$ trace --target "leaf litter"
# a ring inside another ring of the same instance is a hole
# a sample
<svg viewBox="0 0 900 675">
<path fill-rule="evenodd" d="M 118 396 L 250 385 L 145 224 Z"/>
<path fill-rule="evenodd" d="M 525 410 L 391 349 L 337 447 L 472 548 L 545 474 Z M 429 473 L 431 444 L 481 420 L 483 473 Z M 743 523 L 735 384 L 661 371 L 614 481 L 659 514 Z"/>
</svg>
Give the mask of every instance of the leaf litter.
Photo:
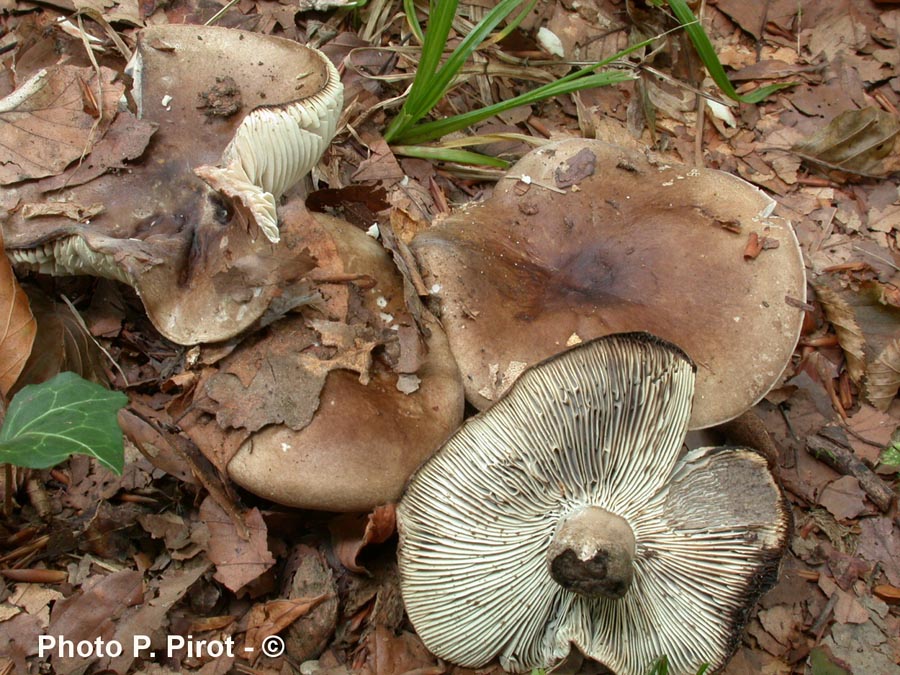
<svg viewBox="0 0 900 675">
<path fill-rule="evenodd" d="M 117 312 L 90 303 L 95 288 L 83 283 L 41 281 L 44 290 L 69 296 L 123 371 L 114 370 L 71 325 L 42 338 L 41 349 L 98 371 L 132 400 L 122 422 L 128 433 L 128 472 L 121 478 L 81 457 L 55 469 L 18 474 L 17 512 L 0 523 L 2 567 L 29 573 L 64 571 L 64 584 L 0 580 L 0 657 L 19 673 L 37 672 L 36 635 L 58 629 L 87 638 L 151 635 L 156 646 L 166 633 L 229 637 L 255 644 L 265 632 L 281 629 L 295 663 L 317 664 L 317 673 L 468 673 L 431 658 L 404 620 L 392 558 L 393 524 L 384 511 L 357 517 L 288 512 L 235 491 L 221 476 L 244 431 L 280 421 L 300 427 L 314 409 L 329 365 L 364 378 L 371 353 L 386 349 L 369 321 L 350 318 L 354 281 L 335 282 L 328 255 L 319 250 L 308 259 L 274 305 L 267 330 L 277 336 L 288 316 L 316 362 L 295 358 L 286 339 L 235 353 L 236 341 L 192 351 L 169 344 L 154 331 L 133 293 L 119 294 Z M 813 458 L 805 440 L 827 429 L 843 429 L 842 447 L 872 470 L 897 428 L 900 207 L 896 178 L 897 109 L 900 105 L 900 10 L 857 0 L 799 5 L 793 0 L 754 3 L 720 0 L 705 5 L 703 21 L 738 87 L 788 80 L 797 83 L 756 106 L 732 107 L 735 128 L 702 110 L 690 89 L 659 78 L 657 71 L 717 96 L 676 39 L 663 48 L 639 88 L 631 83 L 529 107 L 503 121 L 518 132 L 541 138 L 585 132 L 644 147 L 654 142 L 660 156 L 725 169 L 775 193 L 780 214 L 791 220 L 803 247 L 816 295 L 792 373 L 755 409 L 779 451 L 775 465 L 794 507 L 796 530 L 780 581 L 762 602 L 726 675 L 807 673 L 894 673 L 898 667 L 900 534 L 895 504 L 882 511 L 857 478 Z M 100 67 L 85 57 L 81 29 L 66 17 L 69 4 L 49 2 L 4 15 L 4 96 L 45 68 L 44 83 L 0 114 L 0 139 L 22 151 L 0 165 L 3 210 L 30 208 L 38 220 L 51 209 L 77 224 L 107 215 L 113 206 L 94 194 L 115 194 L 127 173 L 142 169 L 158 127 L 120 108 L 122 61 L 102 24 L 84 20 Z M 359 26 L 344 22 L 339 14 L 310 15 L 295 7 L 246 0 L 222 17 L 219 24 L 313 40 L 346 66 L 348 134 L 329 151 L 318 172 L 328 189 L 358 192 L 318 198 L 322 208 L 347 216 L 364 230 L 378 222 L 403 276 L 405 309 L 415 317 L 424 288 L 402 245 L 451 207 L 490 193 L 489 176 L 394 155 L 381 137 L 390 115 L 378 104 L 402 91 L 385 76 L 407 74 L 415 65 L 391 51 L 406 28 L 386 15 L 362 12 Z M 558 36 L 567 58 L 595 60 L 615 51 L 629 38 L 623 2 L 604 0 L 585 6 L 546 0 L 524 22 L 520 41 L 503 44 L 504 58 L 534 58 L 540 48 L 529 32 L 546 25 Z M 129 38 L 135 27 L 151 23 L 203 23 L 214 11 L 200 3 L 78 3 Z M 193 659 L 181 653 L 164 665 L 126 658 L 52 664 L 57 672 L 216 673 L 250 666 L 240 659 Z M 479 75 L 452 92 L 438 111 L 447 115 L 522 92 L 523 81 Z M 396 373 L 413 376 L 422 357 L 418 335 L 406 329 L 394 338 Z M 267 673 L 290 667 L 285 660 L 264 658 L 252 666 Z M 26 306 L 20 295 L 3 287 L 0 306 Z M 32 350 L 24 338 L 9 352 L 23 363 Z M 880 479 L 896 492 L 897 472 L 881 470 Z M 483 7 L 463 6 L 462 23 L 478 17 Z M 84 198 L 59 200 L 62 191 L 78 189 Z M 328 312 L 316 290 L 328 283 Z M 36 130 L 43 140 L 30 146 L 21 141 Z M 46 117 L 35 112 L 48 99 Z"/>
</svg>

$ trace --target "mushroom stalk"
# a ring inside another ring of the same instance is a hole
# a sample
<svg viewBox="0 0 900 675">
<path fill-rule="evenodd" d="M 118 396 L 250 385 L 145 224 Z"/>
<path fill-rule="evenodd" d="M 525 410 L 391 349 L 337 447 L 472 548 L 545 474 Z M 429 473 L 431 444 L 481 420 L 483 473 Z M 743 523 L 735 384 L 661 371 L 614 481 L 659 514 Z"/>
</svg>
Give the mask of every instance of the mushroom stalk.
<svg viewBox="0 0 900 675">
<path fill-rule="evenodd" d="M 563 588 L 593 599 L 603 598 L 618 599 L 626 594 L 632 582 L 635 550 L 635 537 L 632 528 L 624 518 L 597 506 L 588 506 L 572 514 L 561 523 L 550 544 L 547 553 L 551 576 Z"/>
</svg>

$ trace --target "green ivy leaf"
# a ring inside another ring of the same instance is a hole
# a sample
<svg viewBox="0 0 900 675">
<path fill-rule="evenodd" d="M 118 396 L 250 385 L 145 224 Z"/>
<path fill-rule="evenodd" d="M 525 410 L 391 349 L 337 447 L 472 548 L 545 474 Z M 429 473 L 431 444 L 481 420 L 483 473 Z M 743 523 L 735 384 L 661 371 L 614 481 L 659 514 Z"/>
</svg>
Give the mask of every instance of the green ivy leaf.
<svg viewBox="0 0 900 675">
<path fill-rule="evenodd" d="M 0 434 L 0 463 L 9 463 L 28 468 L 46 468 L 54 466 L 76 453 L 91 456 L 118 474 L 122 472 L 124 461 L 124 451 L 122 433 L 117 422 L 117 411 L 127 403 L 127 397 L 121 392 L 110 391 L 71 372 L 63 372 L 43 384 L 25 386 L 11 401 Z"/>
</svg>

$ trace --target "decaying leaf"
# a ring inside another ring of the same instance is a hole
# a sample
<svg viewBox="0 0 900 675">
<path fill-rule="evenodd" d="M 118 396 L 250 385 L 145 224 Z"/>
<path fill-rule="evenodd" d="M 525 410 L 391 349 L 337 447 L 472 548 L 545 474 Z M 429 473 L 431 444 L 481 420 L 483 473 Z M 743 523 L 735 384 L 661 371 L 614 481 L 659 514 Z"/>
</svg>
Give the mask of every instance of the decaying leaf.
<svg viewBox="0 0 900 675">
<path fill-rule="evenodd" d="M 93 641 L 100 637 L 105 643 L 114 637 L 116 629 L 116 620 L 127 608 L 142 602 L 144 593 L 142 573 L 127 569 L 98 578 L 89 588 L 84 587 L 69 597 L 54 603 L 50 624 L 45 634 L 64 638 L 76 642 L 83 640 Z M 54 672 L 64 675 L 84 672 L 86 666 L 100 656 L 93 654 L 85 658 L 51 658 Z"/>
<path fill-rule="evenodd" d="M 364 547 L 370 544 L 382 543 L 392 536 L 395 530 L 395 508 L 392 504 L 377 507 L 368 517 L 357 514 L 347 514 L 330 521 L 329 527 L 331 531 L 333 545 L 336 553 L 344 567 L 353 572 L 367 574 L 368 570 L 358 564 L 357 558 Z"/>
<path fill-rule="evenodd" d="M 100 80 L 93 68 L 59 65 L 41 71 L 14 92 L 0 101 L 0 143 L 5 148 L 6 158 L 0 164 L 0 184 L 6 185 L 26 180 L 58 174 L 71 163 L 87 155 L 103 135 L 116 114 L 117 103 L 124 91 L 124 84 L 114 81 L 117 75 L 113 70 L 102 67 Z M 85 96 L 90 96 L 91 105 L 86 105 Z"/>
<path fill-rule="evenodd" d="M 882 411 L 887 410 L 900 388 L 900 338 L 894 338 L 888 342 L 869 365 L 866 387 L 867 398 L 878 409 Z"/>
<path fill-rule="evenodd" d="M 45 381 L 64 371 L 74 372 L 86 379 L 106 385 L 108 381 L 103 365 L 104 355 L 80 319 L 68 305 L 57 302 L 33 286 L 26 289 L 37 324 L 37 331 L 34 340 L 34 347 L 24 366 L 16 388 Z"/>
<path fill-rule="evenodd" d="M 31 310 L 28 298 L 17 282 L 11 266 L 4 253 L 2 236 L 0 232 L 0 397 L 6 397 L 21 373 L 31 352 L 37 330 L 37 324 Z"/>
<path fill-rule="evenodd" d="M 228 514 L 211 497 L 207 497 L 200 506 L 201 519 L 208 524 L 210 535 L 208 557 L 216 566 L 215 578 L 234 592 L 257 578 L 272 566 L 275 561 L 268 549 L 266 525 L 259 510 L 254 508 L 243 513 L 244 525 L 248 532 L 248 538 L 243 538 Z"/>
<path fill-rule="evenodd" d="M 872 107 L 859 110 L 853 110 L 842 113 L 836 117 L 825 127 L 805 141 L 794 146 L 792 150 L 803 158 L 823 168 L 873 177 L 885 176 L 900 169 L 897 148 L 897 141 L 900 130 L 900 117 Z"/>
<path fill-rule="evenodd" d="M 834 327 L 847 362 L 847 370 L 852 380 L 864 390 L 867 398 L 878 410 L 885 411 L 900 389 L 900 309 L 880 301 L 885 296 L 882 284 L 876 281 L 869 281 L 859 284 L 858 290 L 843 288 L 833 278 L 813 284 L 828 320 Z"/>
<path fill-rule="evenodd" d="M 120 169 L 128 167 L 128 162 L 137 158 L 144 152 L 157 127 L 156 123 L 136 118 L 129 110 L 119 113 L 104 135 L 84 160 L 70 167 L 63 173 L 40 181 L 40 189 L 45 192 L 81 185 L 101 175 L 111 169 Z"/>
<path fill-rule="evenodd" d="M 220 426 L 228 428 L 245 428 L 253 432 L 269 424 L 284 424 L 298 431 L 308 425 L 319 405 L 319 395 L 329 372 L 340 368 L 359 373 L 361 384 L 368 384 L 372 350 L 378 343 L 371 328 L 363 324 L 351 324 L 334 321 L 310 320 L 308 328 L 300 317 L 274 323 L 267 334 L 260 335 L 253 344 L 224 359 L 219 372 L 210 378 L 206 388 L 208 396 L 213 401 L 207 410 L 215 414 Z"/>
<path fill-rule="evenodd" d="M 285 634 L 286 653 L 297 662 L 301 663 L 318 657 L 322 652 L 335 632 L 339 611 L 339 601 L 333 572 L 322 553 L 311 547 L 301 544 L 296 546 L 285 567 L 284 577 L 288 582 L 280 595 L 292 599 L 299 599 L 324 595 L 328 598 L 289 626 Z"/>
<path fill-rule="evenodd" d="M 314 609 L 320 604 L 332 596 L 328 593 L 323 593 L 317 596 L 305 598 L 279 599 L 257 604 L 250 610 L 249 621 L 245 639 L 245 649 L 251 649 L 254 654 L 261 654 L 261 647 L 266 637 L 277 634 Z"/>
</svg>

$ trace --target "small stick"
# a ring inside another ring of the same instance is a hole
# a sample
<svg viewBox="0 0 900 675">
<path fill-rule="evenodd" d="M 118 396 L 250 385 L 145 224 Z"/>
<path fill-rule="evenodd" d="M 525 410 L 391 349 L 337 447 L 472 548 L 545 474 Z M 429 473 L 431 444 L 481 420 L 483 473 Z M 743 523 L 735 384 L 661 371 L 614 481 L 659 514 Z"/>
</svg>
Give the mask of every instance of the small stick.
<svg viewBox="0 0 900 675">
<path fill-rule="evenodd" d="M 849 449 L 835 442 L 820 435 L 813 435 L 807 439 L 807 448 L 812 455 L 842 474 L 855 477 L 872 502 L 883 512 L 887 511 L 896 495 L 890 487 Z"/>
</svg>

